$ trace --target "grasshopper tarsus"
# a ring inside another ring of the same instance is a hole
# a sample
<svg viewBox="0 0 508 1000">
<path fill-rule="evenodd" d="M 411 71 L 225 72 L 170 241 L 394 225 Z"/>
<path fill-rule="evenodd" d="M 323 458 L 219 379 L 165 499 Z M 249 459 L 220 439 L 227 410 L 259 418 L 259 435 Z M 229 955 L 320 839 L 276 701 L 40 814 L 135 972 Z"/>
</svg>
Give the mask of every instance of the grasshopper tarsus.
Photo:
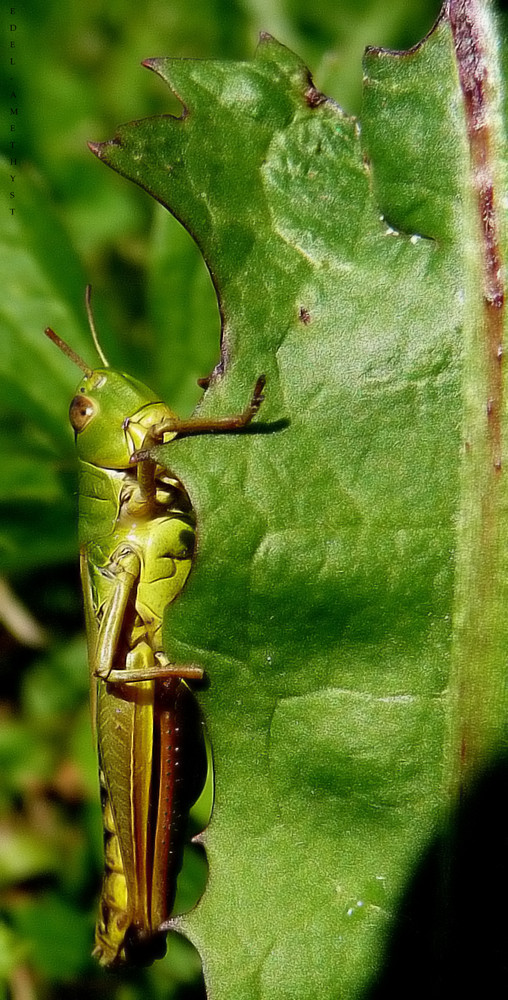
<svg viewBox="0 0 508 1000">
<path fill-rule="evenodd" d="M 263 373 L 258 379 L 255 386 L 253 395 L 250 404 L 250 408 L 253 412 L 253 416 L 259 409 L 265 398 L 263 393 L 266 383 L 266 377 Z"/>
<path fill-rule="evenodd" d="M 142 462 L 151 460 L 151 452 L 147 449 L 143 449 L 145 450 L 134 451 L 129 460 L 129 465 L 132 466 L 136 465 Z"/>
</svg>

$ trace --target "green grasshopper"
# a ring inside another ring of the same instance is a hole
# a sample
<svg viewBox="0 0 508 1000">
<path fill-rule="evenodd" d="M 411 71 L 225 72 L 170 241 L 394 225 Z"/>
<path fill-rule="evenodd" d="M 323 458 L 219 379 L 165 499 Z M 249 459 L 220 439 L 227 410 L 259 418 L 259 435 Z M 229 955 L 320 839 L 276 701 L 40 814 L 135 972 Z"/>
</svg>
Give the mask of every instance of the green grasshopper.
<svg viewBox="0 0 508 1000">
<path fill-rule="evenodd" d="M 49 327 L 44 332 L 84 373 L 68 410 L 79 456 L 79 526 L 80 558 L 92 693 L 92 710 L 97 738 L 104 827 L 105 871 L 96 930 L 95 956 L 104 967 L 148 963 L 163 955 L 181 862 L 188 814 L 204 783 L 203 728 L 195 700 L 186 682 L 203 678 L 200 666 L 170 664 L 162 645 L 163 610 L 179 595 L 191 570 L 196 519 L 183 484 L 151 457 L 151 448 L 182 435 L 238 431 L 250 423 L 263 401 L 264 375 L 258 379 L 250 402 L 242 413 L 229 417 L 180 419 L 144 383 L 110 368 L 97 340 L 87 286 L 86 304 L 91 333 L 104 367 L 92 369 Z"/>
</svg>

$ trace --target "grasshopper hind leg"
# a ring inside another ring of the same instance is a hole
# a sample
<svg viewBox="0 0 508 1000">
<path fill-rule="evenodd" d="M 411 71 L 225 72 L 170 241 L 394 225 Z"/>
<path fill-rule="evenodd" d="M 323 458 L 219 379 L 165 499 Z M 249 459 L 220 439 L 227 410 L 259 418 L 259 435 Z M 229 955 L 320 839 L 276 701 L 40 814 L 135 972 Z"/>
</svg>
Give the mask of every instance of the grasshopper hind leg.
<svg viewBox="0 0 508 1000">
<path fill-rule="evenodd" d="M 184 847 L 188 840 L 189 812 L 204 788 L 208 764 L 203 719 L 196 699 L 184 681 L 173 679 L 159 683 L 157 730 L 157 752 L 154 756 L 154 785 L 157 789 L 157 820 L 153 845 L 154 857 L 151 908 L 151 921 L 154 928 L 166 927 L 174 906 L 178 877 L 183 861 Z"/>
</svg>

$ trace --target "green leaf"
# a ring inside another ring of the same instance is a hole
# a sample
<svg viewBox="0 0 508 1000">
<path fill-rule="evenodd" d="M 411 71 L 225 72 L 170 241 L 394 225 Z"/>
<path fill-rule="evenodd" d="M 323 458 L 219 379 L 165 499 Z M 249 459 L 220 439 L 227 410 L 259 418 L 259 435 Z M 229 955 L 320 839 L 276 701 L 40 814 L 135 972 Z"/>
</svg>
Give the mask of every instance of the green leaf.
<svg viewBox="0 0 508 1000">
<path fill-rule="evenodd" d="M 205 837 L 211 875 L 202 902 L 183 924 L 202 954 L 211 995 L 222 1000 L 357 997 L 378 978 L 401 898 L 441 830 L 444 808 L 498 751 L 505 724 L 506 491 L 497 467 L 504 433 L 497 353 L 501 334 L 494 259 L 500 251 L 499 219 L 489 211 L 488 192 L 494 189 L 494 206 L 503 205 L 496 51 L 486 7 L 480 19 L 472 4 L 451 1 L 429 38 L 406 54 L 373 50 L 367 55 L 362 129 L 315 89 L 302 62 L 270 37 L 263 38 L 253 63 L 231 64 L 160 59 L 148 63 L 183 101 L 182 118 L 154 118 L 122 126 L 114 140 L 94 147 L 101 159 L 149 191 L 187 226 L 204 254 L 221 300 L 224 376 L 213 379 L 203 411 L 223 414 L 244 406 L 258 373 L 267 372 L 266 401 L 253 430 L 235 438 L 192 439 L 167 447 L 164 460 L 184 481 L 198 513 L 197 561 L 185 593 L 168 616 L 166 635 L 171 658 L 204 664 L 211 684 L 201 698 L 214 749 L 217 804 Z"/>
</svg>

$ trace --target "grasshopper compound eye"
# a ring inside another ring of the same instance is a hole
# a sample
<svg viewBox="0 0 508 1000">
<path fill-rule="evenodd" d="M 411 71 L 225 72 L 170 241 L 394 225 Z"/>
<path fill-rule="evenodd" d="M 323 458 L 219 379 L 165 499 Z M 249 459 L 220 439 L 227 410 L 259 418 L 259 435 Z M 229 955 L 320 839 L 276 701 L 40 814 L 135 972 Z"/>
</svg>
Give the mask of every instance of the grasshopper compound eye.
<svg viewBox="0 0 508 1000">
<path fill-rule="evenodd" d="M 70 422 L 76 434 L 82 432 L 92 419 L 96 411 L 96 407 L 94 403 L 90 398 L 83 395 L 76 395 L 71 402 L 69 410 L 69 416 Z"/>
</svg>

